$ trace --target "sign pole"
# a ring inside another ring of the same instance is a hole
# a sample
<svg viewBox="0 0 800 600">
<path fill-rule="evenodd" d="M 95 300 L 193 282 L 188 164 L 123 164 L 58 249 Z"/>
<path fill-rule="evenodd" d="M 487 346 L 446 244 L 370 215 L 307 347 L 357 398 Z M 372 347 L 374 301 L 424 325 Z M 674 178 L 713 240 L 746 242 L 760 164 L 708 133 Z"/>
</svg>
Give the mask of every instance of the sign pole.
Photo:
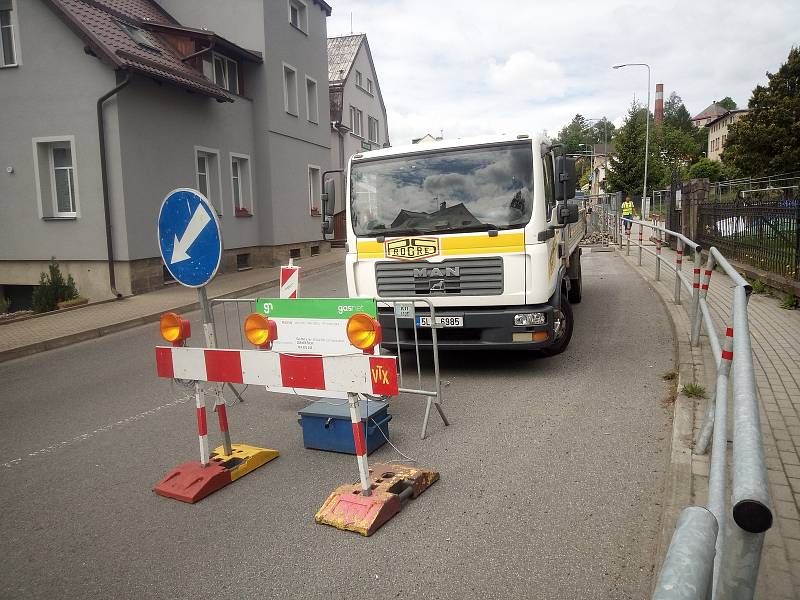
<svg viewBox="0 0 800 600">
<path fill-rule="evenodd" d="M 217 348 L 215 326 L 211 306 L 209 302 L 205 285 L 197 288 L 199 301 L 202 312 L 204 335 L 205 333 L 206 347 L 211 348 Z M 215 409 L 218 415 L 220 427 L 223 437 L 223 446 L 226 456 L 232 455 L 232 447 L 230 435 L 228 428 L 225 402 L 221 383 L 214 386 L 216 396 Z"/>
</svg>

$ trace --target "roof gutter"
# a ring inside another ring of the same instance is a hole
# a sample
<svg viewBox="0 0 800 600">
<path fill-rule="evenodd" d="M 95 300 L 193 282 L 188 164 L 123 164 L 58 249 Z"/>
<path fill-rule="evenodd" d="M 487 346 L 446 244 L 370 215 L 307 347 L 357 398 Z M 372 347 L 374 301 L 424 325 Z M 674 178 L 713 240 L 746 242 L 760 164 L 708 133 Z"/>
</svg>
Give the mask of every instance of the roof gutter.
<svg viewBox="0 0 800 600">
<path fill-rule="evenodd" d="M 126 69 L 125 77 L 121 83 L 98 99 L 96 108 L 97 110 L 99 145 L 102 188 L 106 235 L 108 268 L 109 272 L 109 282 L 112 294 L 118 299 L 122 298 L 122 294 L 117 291 L 114 264 L 113 236 L 112 229 L 107 168 L 105 137 L 105 130 L 103 114 L 103 104 L 131 82 L 131 74 Z"/>
</svg>

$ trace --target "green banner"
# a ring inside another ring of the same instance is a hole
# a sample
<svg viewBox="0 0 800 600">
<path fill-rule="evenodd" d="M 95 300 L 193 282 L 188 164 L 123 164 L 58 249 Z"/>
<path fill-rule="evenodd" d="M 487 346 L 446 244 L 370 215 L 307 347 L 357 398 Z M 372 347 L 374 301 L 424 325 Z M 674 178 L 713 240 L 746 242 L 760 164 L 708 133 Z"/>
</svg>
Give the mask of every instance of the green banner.
<svg viewBox="0 0 800 600">
<path fill-rule="evenodd" d="M 256 301 L 256 309 L 259 313 L 276 318 L 302 318 L 325 319 L 347 319 L 355 313 L 365 313 L 373 317 L 377 317 L 377 309 L 376 300 L 369 298 L 313 298 L 279 299 L 261 298 Z"/>
</svg>

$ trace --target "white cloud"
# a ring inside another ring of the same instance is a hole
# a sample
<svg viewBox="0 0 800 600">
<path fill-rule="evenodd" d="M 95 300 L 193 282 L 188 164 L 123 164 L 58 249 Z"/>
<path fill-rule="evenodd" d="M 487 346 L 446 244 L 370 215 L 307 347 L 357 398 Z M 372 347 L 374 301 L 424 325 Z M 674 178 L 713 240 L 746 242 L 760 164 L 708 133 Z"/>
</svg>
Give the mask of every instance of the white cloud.
<svg viewBox="0 0 800 600">
<path fill-rule="evenodd" d="M 773 72 L 785 61 L 792 44 L 798 44 L 796 24 L 800 22 L 800 3 L 795 0 L 763 0 L 756 9 L 747 0 L 664 0 L 658 4 L 619 0 L 600 0 L 591 4 L 577 0 L 489 3 L 482 0 L 397 0 L 380 2 L 373 0 L 332 0 L 334 13 L 328 21 L 329 35 L 349 34 L 351 12 L 354 30 L 368 35 L 388 115 L 391 143 L 400 145 L 429 132 L 438 135 L 442 129 L 446 137 L 461 137 L 475 134 L 548 130 L 553 135 L 577 113 L 594 118 L 606 116 L 618 124 L 635 96 L 643 104 L 647 95 L 647 71 L 642 68 L 610 69 L 617 62 L 648 62 L 652 68 L 651 86 L 663 81 L 666 95 L 676 90 L 694 115 L 715 100 L 729 95 L 743 107 L 756 84 L 765 82 L 765 71 Z"/>
<path fill-rule="evenodd" d="M 527 50 L 511 54 L 505 62 L 499 64 L 494 61 L 490 62 L 488 72 L 488 80 L 495 90 L 502 93 L 513 91 L 522 95 L 527 99 L 535 99 L 542 100 L 550 98 L 563 96 L 566 90 L 566 82 L 562 68 L 558 63 L 544 59 Z"/>
</svg>

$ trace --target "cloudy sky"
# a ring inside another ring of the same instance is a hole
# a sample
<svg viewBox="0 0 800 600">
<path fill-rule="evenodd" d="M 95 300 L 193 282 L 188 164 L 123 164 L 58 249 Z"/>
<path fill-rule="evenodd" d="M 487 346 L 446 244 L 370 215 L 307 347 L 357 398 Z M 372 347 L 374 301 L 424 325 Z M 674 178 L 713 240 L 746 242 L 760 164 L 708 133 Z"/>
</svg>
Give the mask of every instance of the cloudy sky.
<svg viewBox="0 0 800 600">
<path fill-rule="evenodd" d="M 665 96 L 676 90 L 693 116 L 713 101 L 729 95 L 741 106 L 745 106 L 755 85 L 766 81 L 765 71 L 774 72 L 785 61 L 792 45 L 800 45 L 800 0 L 697 0 L 691 1 L 543 0 L 330 0 L 334 13 L 328 20 L 328 35 L 348 34 L 352 31 L 367 33 L 388 115 L 392 145 L 408 143 L 412 137 L 443 131 L 446 138 L 492 133 L 548 130 L 553 136 L 576 112 L 591 118 L 606 117 L 620 123 L 634 96 L 644 102 L 647 92 L 647 71 L 643 66 L 611 70 L 612 63 L 643 62 L 651 65 L 653 90 L 657 81 L 665 84 Z"/>
</svg>

